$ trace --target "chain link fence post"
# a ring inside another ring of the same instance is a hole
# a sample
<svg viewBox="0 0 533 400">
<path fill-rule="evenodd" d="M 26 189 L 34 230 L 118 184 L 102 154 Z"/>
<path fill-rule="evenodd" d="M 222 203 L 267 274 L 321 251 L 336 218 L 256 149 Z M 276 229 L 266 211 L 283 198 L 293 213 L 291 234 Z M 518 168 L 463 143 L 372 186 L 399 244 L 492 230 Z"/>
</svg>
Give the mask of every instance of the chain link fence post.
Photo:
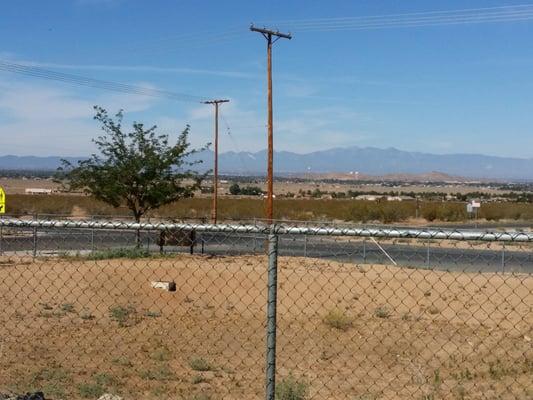
<svg viewBox="0 0 533 400">
<path fill-rule="evenodd" d="M 3 226 L 0 226 L 0 256 L 4 255 L 3 254 Z"/>
<path fill-rule="evenodd" d="M 430 239 L 428 239 L 427 242 L 426 260 L 426 265 L 429 269 L 430 265 Z"/>
<path fill-rule="evenodd" d="M 307 234 L 304 234 L 304 257 L 307 257 L 307 247 L 308 239 Z M 306 222 L 305 225 L 306 229 L 308 226 L 308 225 Z"/>
<path fill-rule="evenodd" d="M 35 225 L 33 229 L 33 243 L 32 250 L 33 258 L 35 258 L 37 253 L 37 226 Z M 38 220 L 38 216 L 36 213 L 33 218 L 36 222 Z"/>
<path fill-rule="evenodd" d="M 252 233 L 253 239 L 253 254 L 255 255 L 257 251 L 256 234 L 257 233 Z M 256 219 L 254 216 L 253 222 L 253 226 L 256 227 L 257 225 Z"/>
<path fill-rule="evenodd" d="M 267 311 L 266 366 L 266 400 L 275 400 L 276 355 L 276 324 L 277 302 L 277 269 L 278 247 L 278 236 L 276 232 L 276 224 L 270 226 L 270 232 L 268 238 L 268 288 Z"/>
<path fill-rule="evenodd" d="M 502 245 L 502 256 L 501 261 L 502 273 L 505 273 L 505 242 L 503 242 Z"/>
<path fill-rule="evenodd" d="M 94 226 L 91 230 L 91 253 L 94 253 L 95 249 L 95 233 Z M 90 218 L 94 221 L 95 218 L 93 217 Z"/>
</svg>

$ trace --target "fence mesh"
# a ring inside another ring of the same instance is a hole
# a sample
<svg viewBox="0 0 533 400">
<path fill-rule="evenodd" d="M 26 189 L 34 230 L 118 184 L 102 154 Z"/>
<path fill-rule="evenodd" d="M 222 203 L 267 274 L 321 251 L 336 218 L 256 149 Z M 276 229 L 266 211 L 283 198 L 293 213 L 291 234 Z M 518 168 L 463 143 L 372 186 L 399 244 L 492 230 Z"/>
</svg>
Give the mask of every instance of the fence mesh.
<svg viewBox="0 0 533 400">
<path fill-rule="evenodd" d="M 265 398 L 267 311 L 270 266 L 277 260 L 276 361 L 276 399 L 326 399 L 533 399 L 533 235 L 526 233 L 332 227 L 312 228 L 287 224 L 273 228 L 278 250 L 267 255 L 270 227 L 249 225 L 134 224 L 122 222 L 0 220 L 0 395 L 42 390 L 49 399 L 97 398 L 108 392 L 128 398 L 181 399 L 240 399 Z"/>
</svg>

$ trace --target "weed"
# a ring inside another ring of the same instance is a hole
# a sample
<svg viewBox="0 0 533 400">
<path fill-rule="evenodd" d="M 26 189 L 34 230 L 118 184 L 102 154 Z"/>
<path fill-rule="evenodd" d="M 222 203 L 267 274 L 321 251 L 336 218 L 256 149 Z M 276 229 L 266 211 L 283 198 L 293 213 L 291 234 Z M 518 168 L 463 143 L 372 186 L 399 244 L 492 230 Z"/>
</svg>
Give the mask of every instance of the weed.
<svg viewBox="0 0 533 400">
<path fill-rule="evenodd" d="M 95 383 L 105 386 L 116 385 L 116 381 L 114 377 L 106 373 L 100 373 L 93 376 Z"/>
<path fill-rule="evenodd" d="M 434 371 L 433 378 L 433 385 L 435 389 L 436 390 L 438 391 L 442 383 L 442 379 L 440 375 L 440 371 L 441 370 L 437 369 Z"/>
<path fill-rule="evenodd" d="M 128 358 L 124 357 L 119 357 L 112 360 L 112 363 L 123 367 L 129 367 L 133 366 L 133 364 Z"/>
<path fill-rule="evenodd" d="M 71 381 L 70 373 L 66 370 L 60 367 L 56 367 L 52 366 L 52 367 L 42 370 L 34 374 L 32 378 L 33 382 L 36 383 L 50 381 L 67 383 Z"/>
<path fill-rule="evenodd" d="M 471 381 L 475 377 L 468 367 L 467 367 L 463 370 L 459 371 L 459 373 L 451 373 L 451 376 L 455 379 L 461 382 L 466 381 Z"/>
<path fill-rule="evenodd" d="M 490 362 L 489 365 L 489 374 L 492 379 L 499 379 L 504 376 L 508 374 L 509 371 L 505 368 L 499 359 L 494 363 L 495 362 Z"/>
<path fill-rule="evenodd" d="M 83 320 L 93 320 L 95 317 L 89 311 L 85 310 L 80 313 L 80 318 Z"/>
<path fill-rule="evenodd" d="M 125 327 L 130 325 L 132 316 L 135 312 L 135 308 L 129 304 L 127 307 L 121 306 L 110 307 L 110 317 L 118 323 L 120 327 Z"/>
<path fill-rule="evenodd" d="M 168 391 L 168 389 L 166 387 L 162 386 L 156 386 L 151 392 L 154 397 L 159 399 L 160 398 L 166 398 L 166 396 L 164 396 Z"/>
<path fill-rule="evenodd" d="M 456 387 L 456 398 L 460 400 L 464 400 L 465 398 L 466 392 L 465 388 L 461 385 L 460 385 Z"/>
<path fill-rule="evenodd" d="M 428 311 L 431 315 L 435 315 L 439 313 L 441 311 L 435 306 L 431 306 L 428 310 Z"/>
<path fill-rule="evenodd" d="M 386 319 L 390 317 L 391 315 L 391 311 L 385 306 L 380 306 L 374 310 L 374 315 L 379 318 Z"/>
<path fill-rule="evenodd" d="M 153 318 L 157 318 L 161 316 L 162 315 L 161 312 L 151 311 L 146 311 L 145 314 L 146 317 Z"/>
<path fill-rule="evenodd" d="M 103 260 L 121 258 L 135 259 L 142 258 L 147 258 L 151 257 L 151 253 L 145 249 L 139 248 L 120 248 L 116 249 L 111 249 L 93 252 L 83 257 L 81 257 L 90 260 Z"/>
<path fill-rule="evenodd" d="M 61 311 L 63 311 L 65 313 L 70 313 L 75 311 L 75 308 L 73 304 L 69 303 L 65 303 L 61 305 Z"/>
<path fill-rule="evenodd" d="M 194 358 L 189 361 L 189 365 L 193 370 L 198 371 L 210 371 L 214 369 L 212 365 L 206 360 L 202 358 Z"/>
<path fill-rule="evenodd" d="M 199 393 L 201 394 L 196 394 L 190 399 L 193 400 L 211 400 L 211 396 L 205 393 Z"/>
<path fill-rule="evenodd" d="M 294 378 L 292 374 L 289 374 L 289 376 L 281 380 L 281 381 L 276 387 L 276 391 L 275 396 L 276 400 L 303 400 L 307 399 L 309 390 L 308 389 L 308 385 L 305 381 Z"/>
<path fill-rule="evenodd" d="M 93 383 L 85 383 L 78 385 L 78 391 L 79 395 L 83 398 L 98 398 L 104 394 L 105 392 L 105 388 L 101 385 L 95 382 L 91 382 Z"/>
<path fill-rule="evenodd" d="M 206 379 L 201 375 L 195 375 L 192 379 L 192 383 L 194 384 L 198 384 L 206 381 Z"/>
<path fill-rule="evenodd" d="M 140 377 L 143 379 L 147 380 L 166 381 L 174 379 L 175 375 L 167 365 L 160 365 L 150 369 L 142 371 L 141 370 Z"/>
<path fill-rule="evenodd" d="M 88 382 L 78 385 L 78 392 L 81 397 L 86 398 L 98 398 L 111 389 L 116 387 L 118 383 L 114 377 L 106 373 L 99 373 L 92 376 L 92 382 Z"/>
<path fill-rule="evenodd" d="M 30 381 L 30 386 L 33 388 L 38 388 L 50 396 L 60 398 L 64 398 L 66 394 L 65 386 L 69 386 L 72 380 L 70 373 L 66 370 L 60 367 L 52 366 L 33 374 Z"/>
<path fill-rule="evenodd" d="M 335 329 L 346 331 L 353 325 L 353 319 L 340 310 L 336 309 L 328 312 L 328 314 L 323 318 L 323 322 L 327 325 Z"/>
<path fill-rule="evenodd" d="M 153 354 L 152 355 L 152 359 L 159 362 L 168 361 L 171 357 L 170 351 L 166 348 L 162 348 L 155 350 Z"/>
</svg>

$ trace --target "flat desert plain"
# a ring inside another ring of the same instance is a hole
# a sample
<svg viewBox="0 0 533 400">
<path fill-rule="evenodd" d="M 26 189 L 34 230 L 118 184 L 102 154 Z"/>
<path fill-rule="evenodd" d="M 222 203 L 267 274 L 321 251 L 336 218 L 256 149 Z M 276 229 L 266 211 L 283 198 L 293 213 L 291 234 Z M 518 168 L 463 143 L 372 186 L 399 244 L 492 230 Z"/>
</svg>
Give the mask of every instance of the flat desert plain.
<svg viewBox="0 0 533 400">
<path fill-rule="evenodd" d="M 265 256 L 218 257 L 177 255 L 172 257 L 89 261 L 81 258 L 22 258 L 4 256 L 0 261 L 0 393 L 41 389 L 52 399 L 98 398 L 104 392 L 118 393 L 126 399 L 264 399 L 267 260 Z M 284 399 L 533 399 L 533 277 L 529 275 L 452 273 L 372 265 L 345 264 L 307 258 L 280 257 L 278 264 L 278 339 L 277 346 L 278 386 L 286 386 L 287 376 L 302 383 L 304 397 L 281 397 Z M 150 287 L 151 280 L 175 281 L 178 289 L 173 293 Z"/>
</svg>

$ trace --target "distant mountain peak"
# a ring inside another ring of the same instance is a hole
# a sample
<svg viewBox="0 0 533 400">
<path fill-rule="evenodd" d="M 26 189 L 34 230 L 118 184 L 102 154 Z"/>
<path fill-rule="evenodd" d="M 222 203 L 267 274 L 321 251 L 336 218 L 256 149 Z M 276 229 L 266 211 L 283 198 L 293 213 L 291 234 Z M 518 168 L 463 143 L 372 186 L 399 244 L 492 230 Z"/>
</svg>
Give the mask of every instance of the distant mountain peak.
<svg viewBox="0 0 533 400">
<path fill-rule="evenodd" d="M 274 152 L 274 170 L 278 174 L 319 173 L 348 173 L 355 170 L 362 174 L 383 176 L 392 174 L 401 175 L 443 174 L 452 177 L 464 177 L 480 179 L 533 180 L 533 159 L 490 156 L 479 154 L 435 154 L 403 151 L 393 147 L 385 148 L 351 146 L 349 147 L 339 147 L 302 154 L 286 151 Z M 219 172 L 228 174 L 261 175 L 265 174 L 267 158 L 266 149 L 255 152 L 238 152 L 230 151 L 219 155 Z M 50 156 L 46 157 L 6 155 L 0 157 L 0 169 L 47 170 L 54 170 L 59 166 L 62 158 L 74 162 L 87 157 L 66 157 Z M 194 159 L 203 159 L 204 163 L 199 168 L 211 169 L 214 154 L 210 149 L 194 155 Z"/>
</svg>

